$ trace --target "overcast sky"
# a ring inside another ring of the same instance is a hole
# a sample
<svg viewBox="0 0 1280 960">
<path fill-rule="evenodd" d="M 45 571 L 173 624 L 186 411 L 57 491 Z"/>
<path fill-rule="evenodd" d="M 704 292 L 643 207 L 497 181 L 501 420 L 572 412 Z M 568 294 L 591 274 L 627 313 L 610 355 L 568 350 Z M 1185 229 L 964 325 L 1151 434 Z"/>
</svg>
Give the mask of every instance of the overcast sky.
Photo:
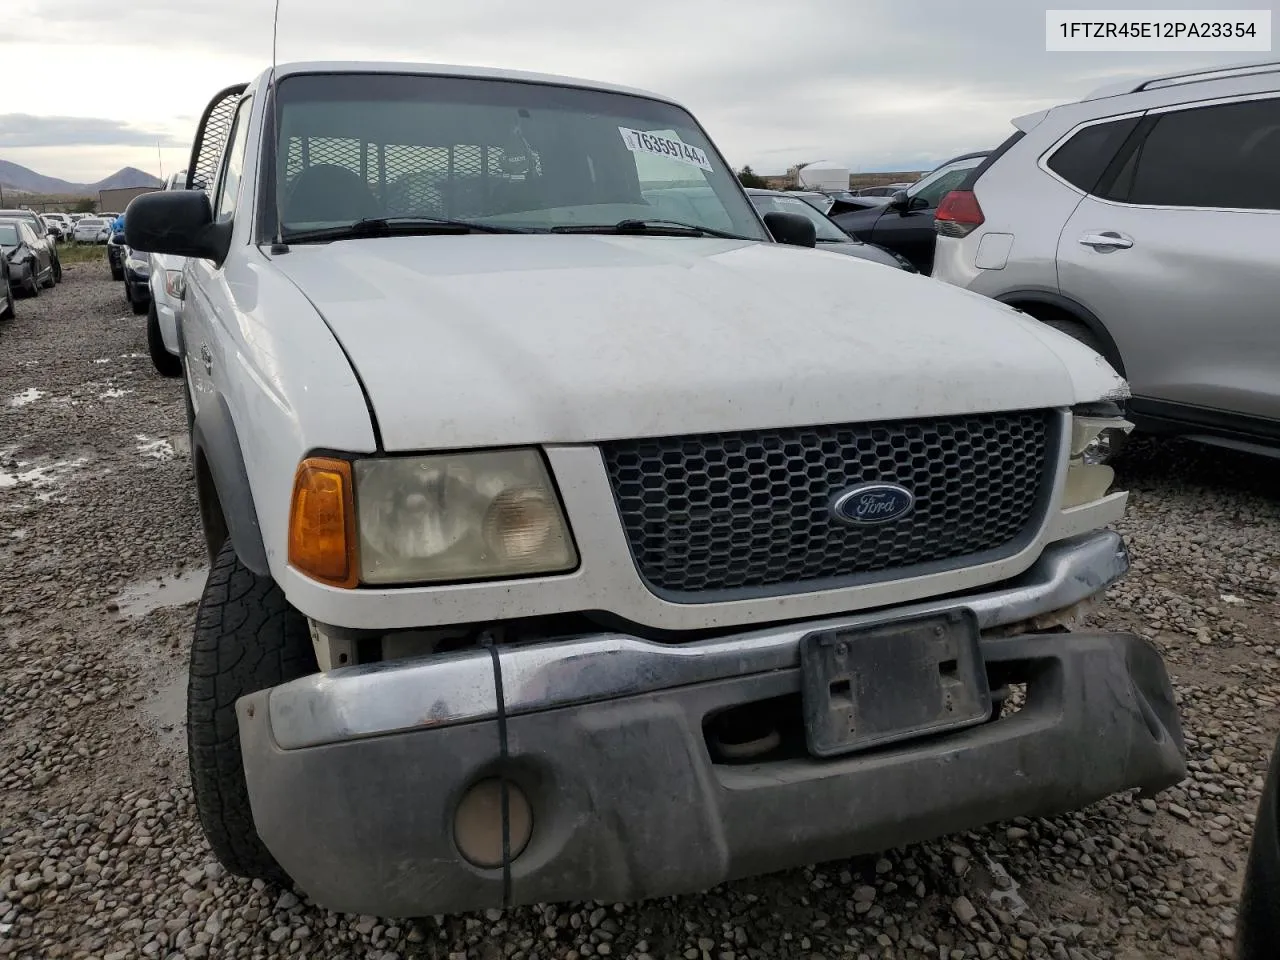
<svg viewBox="0 0 1280 960">
<path fill-rule="evenodd" d="M 958 153 L 992 146 L 1008 135 L 1010 118 L 1080 96 L 1099 85 L 1132 76 L 1258 58 L 1261 54 L 1086 54 L 1045 52 L 1045 4 L 1014 0 L 449 0 L 281 0 L 279 59 L 394 59 L 513 67 L 605 80 L 657 90 L 682 101 L 696 113 L 731 162 L 771 174 L 801 161 L 838 160 L 857 170 L 913 170 Z M 230 83 L 248 80 L 270 64 L 272 0 L 132 0 L 124 5 L 92 0 L 5 0 L 0 12 L 0 61 L 9 80 L 0 113 L 0 157 L 70 181 L 92 182 L 125 165 L 165 173 L 182 168 L 197 118 L 213 92 Z M 1075 6 L 1099 9 L 1276 9 L 1277 0 L 1110 3 L 1088 0 Z"/>
</svg>

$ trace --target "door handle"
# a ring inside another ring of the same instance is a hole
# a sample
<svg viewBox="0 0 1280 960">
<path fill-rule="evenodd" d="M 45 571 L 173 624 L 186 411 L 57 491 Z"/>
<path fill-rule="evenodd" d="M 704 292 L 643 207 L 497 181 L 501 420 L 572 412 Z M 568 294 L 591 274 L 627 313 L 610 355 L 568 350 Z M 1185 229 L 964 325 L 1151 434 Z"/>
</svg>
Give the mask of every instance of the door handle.
<svg viewBox="0 0 1280 960">
<path fill-rule="evenodd" d="M 1116 249 L 1129 249 L 1134 245 L 1132 240 L 1112 231 L 1085 235 L 1080 238 L 1079 243 L 1097 250 Z"/>
<path fill-rule="evenodd" d="M 207 374 L 211 373 L 213 362 L 211 351 L 206 344 L 202 344 L 199 351 L 201 360 Z"/>
</svg>

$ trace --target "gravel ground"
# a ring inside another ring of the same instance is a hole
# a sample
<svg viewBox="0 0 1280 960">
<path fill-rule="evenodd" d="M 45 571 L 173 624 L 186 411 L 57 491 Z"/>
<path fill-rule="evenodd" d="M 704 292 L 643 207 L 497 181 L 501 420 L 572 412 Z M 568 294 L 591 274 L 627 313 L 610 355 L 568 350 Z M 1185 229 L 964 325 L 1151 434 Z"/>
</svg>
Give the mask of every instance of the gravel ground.
<svg viewBox="0 0 1280 960">
<path fill-rule="evenodd" d="M 894 958 L 1049 957 L 1061 960 L 1228 956 L 1241 871 L 1271 738 L 1280 723 L 1280 469 L 1274 464 L 1174 443 L 1137 445 L 1122 472 L 1134 493 L 1124 526 L 1136 569 L 1092 618 L 1096 626 L 1137 629 L 1163 648 L 1179 691 L 1191 754 L 1191 777 L 1155 799 L 1122 795 L 1070 816 L 1012 822 L 863 860 L 838 862 L 720 887 L 704 895 L 624 906 L 588 903 L 404 922 L 326 913 L 299 896 L 230 878 L 215 864 L 199 832 L 186 779 L 182 726 L 185 662 L 203 558 L 189 472 L 179 385 L 154 374 L 145 353 L 142 318 L 132 317 L 103 263 L 68 266 L 64 284 L 35 301 L 19 301 L 18 320 L 0 325 L 0 957 L 109 959 L 182 957 L 559 958 Z"/>
</svg>

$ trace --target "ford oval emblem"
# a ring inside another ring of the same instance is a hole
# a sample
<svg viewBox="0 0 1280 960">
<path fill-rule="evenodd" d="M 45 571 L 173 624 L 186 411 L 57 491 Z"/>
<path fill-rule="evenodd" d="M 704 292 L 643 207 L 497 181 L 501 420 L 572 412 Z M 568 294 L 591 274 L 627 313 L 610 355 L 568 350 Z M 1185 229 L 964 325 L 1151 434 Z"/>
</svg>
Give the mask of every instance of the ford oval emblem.
<svg viewBox="0 0 1280 960">
<path fill-rule="evenodd" d="M 885 523 L 900 519 L 911 513 L 915 504 L 915 498 L 911 491 L 899 485 L 890 483 L 866 483 L 842 491 L 836 495 L 831 505 L 831 512 L 834 517 L 846 523 L 861 525 Z"/>
</svg>

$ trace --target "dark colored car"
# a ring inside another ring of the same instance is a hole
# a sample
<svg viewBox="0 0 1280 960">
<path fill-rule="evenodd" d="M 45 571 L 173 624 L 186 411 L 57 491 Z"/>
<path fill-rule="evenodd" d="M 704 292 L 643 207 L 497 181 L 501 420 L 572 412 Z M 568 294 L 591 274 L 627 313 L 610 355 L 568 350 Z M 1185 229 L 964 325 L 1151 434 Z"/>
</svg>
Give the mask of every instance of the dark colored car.
<svg viewBox="0 0 1280 960">
<path fill-rule="evenodd" d="M 936 236 L 934 221 L 937 207 L 942 198 L 961 183 L 970 171 L 981 163 L 989 151 L 981 151 L 956 157 L 939 166 L 906 189 L 896 192 L 888 203 L 865 210 L 835 214 L 832 218 L 842 230 L 855 238 L 880 245 L 905 257 L 921 272 L 927 275 L 932 269 Z"/>
<path fill-rule="evenodd" d="M 767 213 L 777 212 L 803 215 L 814 224 L 818 248 L 855 257 L 914 272 L 916 268 L 905 258 L 881 247 L 852 238 L 841 230 L 831 219 L 792 193 L 752 188 L 745 191 L 762 218 Z"/>
<path fill-rule="evenodd" d="M 15 299 L 10 280 L 10 274 L 7 257 L 0 255 L 0 320 L 11 319 L 16 315 Z"/>
<path fill-rule="evenodd" d="M 869 198 L 873 197 L 880 197 L 891 198 L 897 191 L 907 189 L 913 184 L 907 183 L 892 183 L 892 184 L 873 186 L 862 188 L 856 193 L 860 196 Z"/>
<path fill-rule="evenodd" d="M 1275 744 L 1256 815 L 1254 831 L 1244 875 L 1238 912 L 1235 942 L 1237 960 L 1272 960 L 1280 949 L 1280 737 Z"/>
<path fill-rule="evenodd" d="M 10 283 L 12 287 L 22 289 L 28 296 L 38 296 L 42 287 L 51 287 L 55 284 L 53 242 L 48 236 L 37 237 L 26 219 L 0 218 L 0 253 L 7 262 Z"/>
<path fill-rule="evenodd" d="M 127 249 L 123 231 L 114 233 L 109 237 L 107 245 L 107 258 L 112 280 L 124 280 L 124 261 Z"/>
<path fill-rule="evenodd" d="M 62 280 L 62 269 L 56 248 L 56 240 L 51 234 L 48 226 L 42 217 L 33 211 L 17 209 L 0 210 L 0 220 L 6 220 L 13 219 L 25 221 L 29 226 L 36 238 L 46 241 L 51 252 L 53 264 L 53 280 L 55 284 Z"/>
<path fill-rule="evenodd" d="M 151 300 L 150 285 L 150 254 L 123 246 L 122 273 L 124 281 L 126 298 L 129 302 L 133 313 L 139 315 L 148 313 Z"/>
</svg>

